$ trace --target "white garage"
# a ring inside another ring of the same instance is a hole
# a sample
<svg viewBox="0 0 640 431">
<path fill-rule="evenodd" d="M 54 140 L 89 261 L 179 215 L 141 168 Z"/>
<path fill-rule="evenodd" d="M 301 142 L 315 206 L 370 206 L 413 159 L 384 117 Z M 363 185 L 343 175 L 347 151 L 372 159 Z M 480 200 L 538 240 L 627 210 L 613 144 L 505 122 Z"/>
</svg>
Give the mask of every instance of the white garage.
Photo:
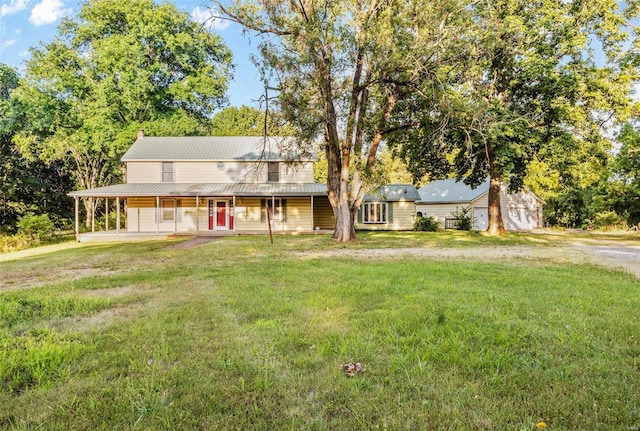
<svg viewBox="0 0 640 431">
<path fill-rule="evenodd" d="M 432 216 L 444 226 L 447 226 L 447 219 L 453 219 L 453 212 L 463 207 L 473 207 L 474 230 L 486 230 L 488 226 L 488 203 L 489 179 L 474 189 L 460 181 L 453 179 L 446 179 L 432 182 L 419 189 L 420 201 L 416 201 L 416 211 L 425 216 Z M 504 185 L 501 192 L 501 211 L 504 225 L 506 230 L 531 230 L 542 226 L 542 209 L 545 202 L 526 187 L 516 193 L 508 193 Z"/>
</svg>

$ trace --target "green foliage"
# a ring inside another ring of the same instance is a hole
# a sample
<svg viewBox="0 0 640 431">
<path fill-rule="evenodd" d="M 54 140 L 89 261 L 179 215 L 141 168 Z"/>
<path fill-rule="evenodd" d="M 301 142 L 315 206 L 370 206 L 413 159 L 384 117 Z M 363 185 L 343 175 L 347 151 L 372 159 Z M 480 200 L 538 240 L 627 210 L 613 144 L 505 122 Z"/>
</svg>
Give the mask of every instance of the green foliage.
<svg viewBox="0 0 640 431">
<path fill-rule="evenodd" d="M 608 211 L 595 214 L 594 222 L 594 226 L 599 229 L 606 229 L 610 230 L 615 229 L 619 229 L 626 230 L 628 226 L 627 225 L 625 220 L 613 211 Z"/>
<path fill-rule="evenodd" d="M 58 163 L 47 164 L 38 160 L 29 160 L 21 155 L 13 140 L 14 136 L 23 130 L 27 109 L 19 102 L 15 96 L 19 81 L 18 72 L 0 63 L 0 232 L 15 233 L 15 225 L 19 217 L 30 211 L 55 213 L 60 218 L 70 217 L 72 205 L 66 194 L 71 186 L 71 181 L 62 164 Z"/>
<path fill-rule="evenodd" d="M 457 229 L 468 231 L 472 229 L 474 224 L 473 208 L 469 206 L 465 207 L 458 208 L 450 214 L 457 220 L 456 225 Z"/>
<path fill-rule="evenodd" d="M 168 3 L 159 4 L 151 0 L 89 0 L 84 2 L 76 18 L 63 18 L 57 37 L 51 42 L 32 50 L 24 78 L 16 92 L 16 98 L 26 107 L 24 126 L 14 139 L 24 156 L 49 162 L 60 161 L 72 174 L 78 188 L 86 189 L 107 185 L 120 179 L 120 157 L 133 143 L 138 129 L 143 128 L 147 134 L 198 135 L 208 132 L 210 115 L 225 103 L 225 93 L 231 70 L 231 53 L 218 36 L 192 20 L 187 13 Z M 84 201 L 86 212 L 91 210 L 90 202 Z"/>
<path fill-rule="evenodd" d="M 439 228 L 439 224 L 433 216 L 421 216 L 417 215 L 415 219 L 413 230 L 417 231 L 436 232 Z"/>
<path fill-rule="evenodd" d="M 617 3 L 606 0 L 593 1 L 588 8 L 576 6 L 574 2 L 559 3 L 554 0 L 536 2 L 502 0 L 495 2 L 477 2 L 468 8 L 475 18 L 467 27 L 459 29 L 461 40 L 473 40 L 460 55 L 468 61 L 447 75 L 445 95 L 435 109 L 416 94 L 403 108 L 407 118 L 411 118 L 420 126 L 407 131 L 402 128 L 390 140 L 402 145 L 402 152 L 416 180 L 428 172 L 437 178 L 453 174 L 476 186 L 490 177 L 499 179 L 513 191 L 519 190 L 524 184 L 531 163 L 551 145 L 553 154 L 562 153 L 560 158 L 571 158 L 574 152 L 581 158 L 595 146 L 608 150 L 612 145 L 606 139 L 601 126 L 603 113 L 625 115 L 628 108 L 628 97 L 636 71 L 622 60 L 621 52 L 632 36 L 625 32 L 628 20 L 639 14 L 638 8 L 630 4 L 624 12 Z M 593 39 L 599 39 L 609 63 L 598 67 L 591 46 Z M 499 208 L 499 194 L 490 196 L 489 207 Z M 494 227 L 492 218 L 489 222 L 489 231 Z M 542 159 L 552 164 L 557 160 Z"/>
<path fill-rule="evenodd" d="M 47 214 L 36 215 L 32 213 L 28 213 L 18 219 L 17 227 L 19 235 L 23 235 L 33 240 L 42 241 L 52 236 L 55 230 L 55 226 Z"/>
<path fill-rule="evenodd" d="M 352 210 L 360 206 L 366 188 L 382 174 L 376 167 L 380 146 L 391 130 L 401 130 L 408 124 L 396 125 L 401 119 L 413 124 L 413 118 L 396 108 L 415 95 L 429 95 L 442 91 L 441 78 L 456 60 L 462 57 L 458 52 L 458 46 L 469 45 L 469 41 L 459 37 L 459 30 L 469 18 L 465 2 L 457 0 L 434 0 L 426 8 L 422 1 L 394 2 L 362 2 L 358 1 L 290 3 L 261 0 L 254 2 L 214 2 L 217 9 L 249 30 L 265 35 L 260 46 L 259 64 L 265 81 L 278 88 L 277 109 L 294 130 L 301 147 L 308 152 L 320 136 L 328 167 L 326 181 L 332 206 L 337 219 L 334 240 L 345 243 L 355 237 Z M 426 113 L 433 105 L 421 110 Z"/>
<path fill-rule="evenodd" d="M 239 108 L 235 107 L 228 107 L 217 113 L 211 120 L 211 134 L 215 136 L 262 136 L 265 132 L 265 112 L 257 109 L 249 107 L 243 105 Z M 271 112 L 266 122 L 266 133 L 270 136 L 288 136 L 291 132 L 285 127 L 279 126 L 274 116 Z"/>
</svg>

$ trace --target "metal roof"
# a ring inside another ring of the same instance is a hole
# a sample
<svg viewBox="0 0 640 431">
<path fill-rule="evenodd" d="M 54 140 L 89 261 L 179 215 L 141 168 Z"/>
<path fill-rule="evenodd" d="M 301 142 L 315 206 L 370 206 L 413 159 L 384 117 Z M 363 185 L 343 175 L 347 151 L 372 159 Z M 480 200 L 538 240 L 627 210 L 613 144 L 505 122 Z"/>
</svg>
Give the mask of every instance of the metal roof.
<svg viewBox="0 0 640 431">
<path fill-rule="evenodd" d="M 68 195 L 74 197 L 106 197 L 110 198 L 123 197 L 188 196 L 319 196 L 326 195 L 327 189 L 325 184 L 311 183 L 261 183 L 257 184 L 247 183 L 218 183 L 214 184 L 202 183 L 131 183 L 113 185 L 104 187 L 70 192 Z"/>
<path fill-rule="evenodd" d="M 365 195 L 364 201 L 386 201 L 390 202 L 405 201 L 417 201 L 421 198 L 416 188 L 410 184 L 394 184 L 380 187 L 375 193 Z"/>
<path fill-rule="evenodd" d="M 425 203 L 469 203 L 477 199 L 489 191 L 489 180 L 487 180 L 474 189 L 460 181 L 453 179 L 445 179 L 431 182 L 418 190 L 420 197 L 419 201 Z"/>
<path fill-rule="evenodd" d="M 220 137 L 216 136 L 190 137 L 155 137 L 145 136 L 137 139 L 133 145 L 122 157 L 122 162 L 141 161 L 201 161 L 205 160 L 226 161 L 247 161 L 270 160 L 274 161 L 303 160 L 307 161 L 315 160 L 315 156 L 308 154 L 294 154 L 293 152 L 296 147 L 296 139 L 289 137 L 258 137 Z"/>
</svg>

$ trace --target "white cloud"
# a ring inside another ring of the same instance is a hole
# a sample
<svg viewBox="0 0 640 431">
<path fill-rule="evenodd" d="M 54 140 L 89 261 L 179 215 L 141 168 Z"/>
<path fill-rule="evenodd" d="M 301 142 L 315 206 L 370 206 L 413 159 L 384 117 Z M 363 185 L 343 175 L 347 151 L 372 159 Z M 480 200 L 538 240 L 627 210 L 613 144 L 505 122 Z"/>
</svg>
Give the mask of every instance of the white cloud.
<svg viewBox="0 0 640 431">
<path fill-rule="evenodd" d="M 192 20 L 201 24 L 210 29 L 214 29 L 220 31 L 222 31 L 229 27 L 231 23 L 231 21 L 223 19 L 216 17 L 216 12 L 208 8 L 197 7 L 192 11 L 191 16 Z"/>
<path fill-rule="evenodd" d="M 0 44 L 0 48 L 4 49 L 13 45 L 17 42 L 17 39 L 8 39 L 10 40 L 5 40 Z"/>
<path fill-rule="evenodd" d="M 3 3 L 0 9 L 0 17 L 17 13 L 18 12 L 24 10 L 28 7 L 29 0 L 10 0 L 7 4 Z"/>
<path fill-rule="evenodd" d="M 71 9 L 65 9 L 61 0 L 42 0 L 35 5 L 31 12 L 29 22 L 36 26 L 40 26 L 53 23 L 55 22 L 63 16 L 71 13 Z"/>
</svg>

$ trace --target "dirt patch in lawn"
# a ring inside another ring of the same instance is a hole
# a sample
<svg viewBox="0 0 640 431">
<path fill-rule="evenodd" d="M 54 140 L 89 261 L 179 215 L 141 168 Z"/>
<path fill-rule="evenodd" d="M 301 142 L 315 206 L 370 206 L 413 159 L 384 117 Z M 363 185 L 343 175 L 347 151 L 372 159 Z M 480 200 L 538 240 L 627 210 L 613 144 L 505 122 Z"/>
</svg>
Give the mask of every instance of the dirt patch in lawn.
<svg viewBox="0 0 640 431">
<path fill-rule="evenodd" d="M 300 253 L 297 255 L 312 258 L 341 257 L 349 257 L 367 260 L 376 259 L 401 259 L 407 257 L 416 257 L 428 259 L 468 259 L 476 261 L 509 263 L 526 262 L 533 263 L 543 261 L 559 264 L 593 264 L 604 267 L 624 270 L 640 278 L 640 247 L 614 245 L 602 243 L 593 243 L 587 244 L 578 243 L 574 244 L 563 244 L 551 247 L 521 246 L 491 246 L 460 248 L 438 248 L 434 247 L 416 248 L 355 249 L 342 249 Z"/>
<path fill-rule="evenodd" d="M 221 237 L 209 236 L 204 237 L 194 237 L 188 240 L 177 243 L 170 246 L 167 248 L 174 249 L 190 249 L 210 242 L 218 239 Z"/>
</svg>

